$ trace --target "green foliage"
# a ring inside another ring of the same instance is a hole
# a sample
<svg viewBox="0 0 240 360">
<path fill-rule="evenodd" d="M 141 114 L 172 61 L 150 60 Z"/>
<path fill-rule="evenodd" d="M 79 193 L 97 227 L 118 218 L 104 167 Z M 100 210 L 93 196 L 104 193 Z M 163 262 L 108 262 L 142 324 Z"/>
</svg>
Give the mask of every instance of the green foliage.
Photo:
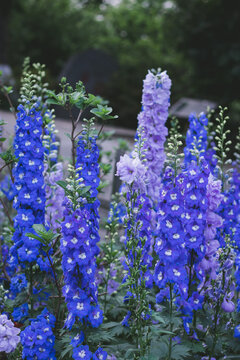
<svg viewBox="0 0 240 360">
<path fill-rule="evenodd" d="M 227 110 L 227 108 L 225 108 L 219 107 L 219 114 L 217 118 L 216 119 L 217 124 L 216 129 L 216 134 L 215 139 L 216 147 L 215 145 L 214 149 L 216 152 L 216 157 L 218 162 L 217 165 L 217 169 L 222 182 L 222 188 L 224 189 L 226 181 L 228 178 L 228 173 L 229 171 L 224 169 L 224 166 L 231 164 L 231 159 L 226 159 L 228 158 L 228 154 L 230 150 L 229 146 L 230 146 L 232 142 L 230 142 L 232 141 L 227 139 L 230 132 L 229 128 L 226 131 L 226 126 L 227 122 L 230 118 L 224 114 Z"/>
<path fill-rule="evenodd" d="M 167 159 L 166 164 L 170 166 L 174 169 L 175 173 L 174 179 L 175 178 L 178 172 L 178 171 L 181 167 L 181 163 L 184 156 L 184 154 L 180 152 L 180 148 L 183 144 L 182 139 L 184 138 L 183 137 L 180 132 L 179 122 L 177 118 L 173 118 L 171 122 L 171 127 L 169 132 L 169 136 L 166 145 L 166 150 L 165 148 Z"/>
</svg>

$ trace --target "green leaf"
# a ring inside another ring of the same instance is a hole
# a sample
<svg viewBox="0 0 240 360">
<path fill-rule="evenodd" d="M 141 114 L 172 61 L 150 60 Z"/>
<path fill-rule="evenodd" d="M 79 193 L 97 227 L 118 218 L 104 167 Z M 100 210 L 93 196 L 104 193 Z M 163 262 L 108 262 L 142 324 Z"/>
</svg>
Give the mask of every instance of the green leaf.
<svg viewBox="0 0 240 360">
<path fill-rule="evenodd" d="M 7 94 L 10 94 L 14 91 L 13 90 L 12 86 L 4 86 L 4 89 Z"/>
<path fill-rule="evenodd" d="M 109 182 L 107 181 L 101 181 L 97 189 L 100 193 L 105 187 L 109 186 Z"/>
<path fill-rule="evenodd" d="M 47 245 L 46 240 L 43 239 L 43 238 L 36 235 L 32 233 L 26 233 L 25 235 L 29 237 L 37 240 L 41 242 L 42 244 Z"/>
<path fill-rule="evenodd" d="M 79 189 L 78 190 L 79 195 L 83 195 L 87 193 L 91 188 L 91 186 L 87 186 Z"/>
<path fill-rule="evenodd" d="M 60 181 L 62 180 L 56 182 L 56 183 L 65 190 L 67 189 L 67 183 L 64 181 Z"/>
<path fill-rule="evenodd" d="M 117 118 L 119 117 L 116 115 L 114 116 L 110 115 L 112 111 L 112 108 L 110 107 L 104 106 L 98 103 L 97 108 L 92 109 L 90 112 L 94 114 L 96 116 L 102 119 L 103 120 L 107 120 Z"/>
<path fill-rule="evenodd" d="M 47 104 L 59 105 L 59 101 L 55 99 L 48 98 L 47 101 L 46 99 Z"/>
<path fill-rule="evenodd" d="M 172 349 L 172 359 L 177 360 L 182 360 L 186 359 L 186 357 L 190 355 L 190 349 L 186 345 L 180 344 L 175 344 Z"/>
</svg>

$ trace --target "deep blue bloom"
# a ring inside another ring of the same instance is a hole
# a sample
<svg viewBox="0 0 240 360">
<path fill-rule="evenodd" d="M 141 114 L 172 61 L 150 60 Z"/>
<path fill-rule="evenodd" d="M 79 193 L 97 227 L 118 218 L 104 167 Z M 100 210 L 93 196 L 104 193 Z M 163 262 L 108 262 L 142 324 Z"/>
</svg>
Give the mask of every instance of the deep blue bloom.
<svg viewBox="0 0 240 360">
<path fill-rule="evenodd" d="M 13 295 L 17 295 L 20 292 L 25 288 L 27 287 L 27 280 L 25 275 L 23 274 L 19 274 L 21 275 L 17 275 L 11 278 L 10 289 L 13 294 Z"/>
<path fill-rule="evenodd" d="M 44 168 L 43 163 L 44 149 L 42 143 L 42 118 L 40 113 L 34 107 L 29 110 L 19 104 L 17 116 L 16 133 L 14 143 L 15 156 L 19 159 L 13 173 L 15 178 L 14 187 L 14 193 L 15 197 L 13 206 L 17 210 L 17 214 L 14 220 L 14 227 L 15 231 L 13 237 L 14 245 L 11 250 L 13 256 L 18 257 L 20 261 L 27 262 L 31 262 L 36 261 L 39 253 L 40 245 L 38 241 L 28 239 L 25 235 L 26 232 L 32 232 L 32 225 L 35 223 L 44 223 L 45 203 L 45 195 L 43 173 Z"/>
<path fill-rule="evenodd" d="M 23 347 L 22 356 L 23 359 L 31 359 L 56 360 L 54 346 L 55 337 L 54 337 L 52 329 L 55 323 L 55 317 L 49 313 L 47 309 L 44 309 L 42 313 L 34 320 L 32 320 L 31 324 L 24 329 L 21 333 L 21 342 Z"/>
<path fill-rule="evenodd" d="M 28 317 L 28 304 L 24 304 L 19 307 L 15 308 L 12 314 L 13 319 L 16 321 L 21 322 L 21 320 L 23 320 L 27 315 Z"/>
<path fill-rule="evenodd" d="M 82 187 L 89 186 L 90 188 L 86 197 L 80 199 L 79 203 L 75 211 L 70 201 L 65 200 L 64 220 L 62 224 L 62 229 L 61 250 L 63 255 L 62 260 L 62 264 L 65 284 L 63 291 L 69 313 L 65 323 L 66 328 L 71 329 L 74 323 L 80 321 L 88 326 L 97 327 L 103 322 L 103 315 L 98 305 L 97 293 L 98 295 L 97 286 L 95 281 L 96 261 L 96 255 L 100 252 L 97 243 L 100 239 L 99 234 L 99 217 L 98 210 L 100 202 L 96 198 L 98 193 L 97 189 L 100 181 L 98 160 L 99 156 L 99 150 L 96 143 L 96 138 L 90 138 L 88 142 L 84 137 L 80 137 L 78 142 L 76 166 L 81 182 Z M 79 349 L 74 344 L 74 350 Z M 76 357 L 79 352 L 74 352 Z"/>
<path fill-rule="evenodd" d="M 106 360 L 107 358 L 107 352 L 105 351 L 100 347 L 93 355 L 93 360 Z"/>
<path fill-rule="evenodd" d="M 92 353 L 87 345 L 80 345 L 80 346 L 73 349 L 73 359 L 76 360 L 88 360 L 92 359 Z"/>
</svg>

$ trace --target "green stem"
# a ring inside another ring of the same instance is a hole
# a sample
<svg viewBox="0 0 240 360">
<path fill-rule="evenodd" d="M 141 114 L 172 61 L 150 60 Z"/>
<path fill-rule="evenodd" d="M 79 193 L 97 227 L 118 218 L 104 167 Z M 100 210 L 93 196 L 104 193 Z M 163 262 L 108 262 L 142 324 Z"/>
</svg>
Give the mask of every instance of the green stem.
<svg viewBox="0 0 240 360">
<path fill-rule="evenodd" d="M 107 297 L 108 283 L 110 276 L 110 269 L 108 265 L 108 270 L 107 277 L 105 285 L 104 298 L 104 314 L 106 311 L 107 301 Z"/>
<path fill-rule="evenodd" d="M 173 329 L 172 314 L 173 316 L 173 299 L 172 288 L 172 284 L 169 284 L 170 292 L 170 331 L 172 334 Z M 169 345 L 168 360 L 171 360 L 172 356 L 172 335 L 171 333 L 170 336 Z"/>
<path fill-rule="evenodd" d="M 220 306 L 219 299 L 216 306 L 216 310 L 214 318 L 214 322 L 213 337 L 213 342 L 211 351 L 209 356 L 209 360 L 211 360 L 211 359 L 214 354 L 216 344 L 217 340 L 217 324 L 218 316 L 220 308 Z"/>
<path fill-rule="evenodd" d="M 33 314 L 33 274 L 32 263 L 30 263 L 30 289 L 29 287 L 30 295 L 30 315 L 32 318 Z"/>
</svg>

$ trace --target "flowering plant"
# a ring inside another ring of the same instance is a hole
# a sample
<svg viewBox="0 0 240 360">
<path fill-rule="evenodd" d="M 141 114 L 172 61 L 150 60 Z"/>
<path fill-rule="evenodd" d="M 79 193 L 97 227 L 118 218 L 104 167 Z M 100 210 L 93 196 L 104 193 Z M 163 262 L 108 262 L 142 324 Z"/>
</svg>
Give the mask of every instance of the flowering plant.
<svg viewBox="0 0 240 360">
<path fill-rule="evenodd" d="M 1 149 L 0 220 L 0 359 L 115 360 L 131 359 L 140 360 L 206 360 L 238 358 L 240 353 L 240 304 L 239 300 L 240 280 L 240 244 L 239 240 L 240 198 L 240 131 L 237 137 L 235 160 L 232 164 L 228 158 L 231 142 L 228 137 L 226 109 L 221 108 L 216 118 L 214 133 L 207 114 L 190 114 L 185 146 L 177 118 L 171 120 L 169 130 L 166 125 L 170 101 L 171 81 L 166 71 L 149 71 L 143 85 L 142 108 L 139 115 L 134 149 L 122 155 L 116 165 L 116 175 L 123 182 L 118 193 L 113 194 L 106 219 L 99 195 L 106 185 L 105 176 L 111 171 L 112 163 L 104 163 L 104 140 L 110 137 L 103 130 L 104 123 L 117 118 L 103 99 L 88 93 L 80 81 L 73 89 L 64 77 L 61 81 L 59 94 L 49 90 L 44 80 L 45 68 L 39 64 L 32 65 L 28 58 L 24 64 L 19 106 L 15 112 L 16 124 L 13 145 L 5 151 L 4 122 L 0 122 Z M 71 149 L 71 160 L 61 159 L 52 104 L 63 107 L 69 114 L 72 130 L 68 136 Z M 74 107 L 79 115 L 74 117 Z"/>
</svg>

